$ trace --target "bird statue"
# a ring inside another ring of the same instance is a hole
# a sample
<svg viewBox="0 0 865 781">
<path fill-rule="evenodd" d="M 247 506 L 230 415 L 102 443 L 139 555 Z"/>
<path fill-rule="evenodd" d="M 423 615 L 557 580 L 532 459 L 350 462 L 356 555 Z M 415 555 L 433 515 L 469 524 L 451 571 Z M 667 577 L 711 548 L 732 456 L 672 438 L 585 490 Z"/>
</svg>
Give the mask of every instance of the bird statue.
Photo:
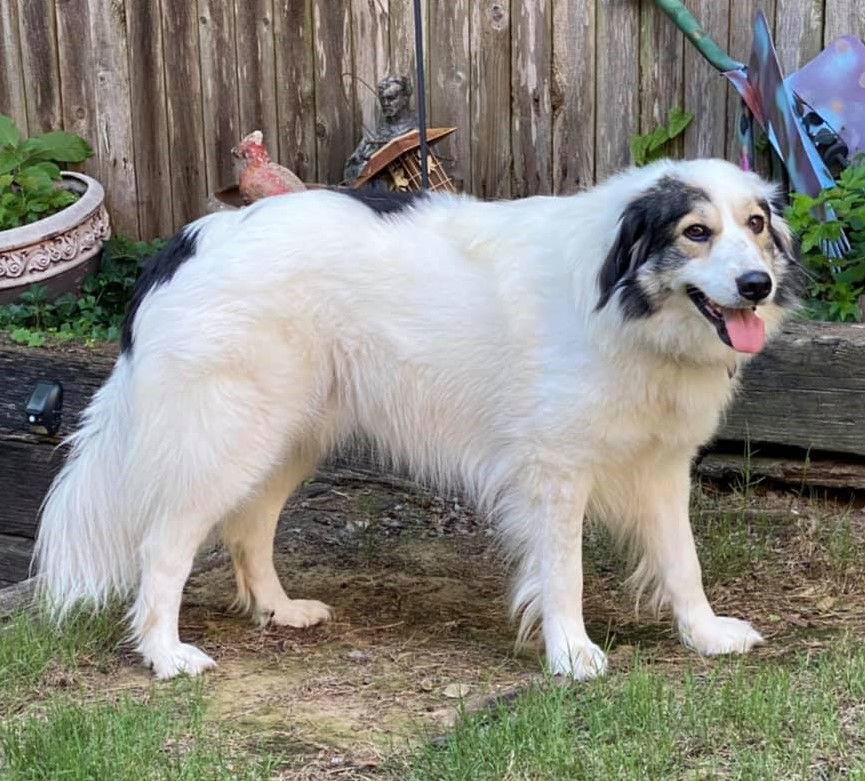
<svg viewBox="0 0 865 781">
<path fill-rule="evenodd" d="M 263 133 L 257 130 L 250 133 L 231 150 L 231 154 L 238 162 L 239 172 L 239 191 L 245 204 L 249 204 L 268 196 L 301 191 L 307 189 L 303 182 L 289 169 L 277 163 L 273 162 L 263 143 Z"/>
</svg>

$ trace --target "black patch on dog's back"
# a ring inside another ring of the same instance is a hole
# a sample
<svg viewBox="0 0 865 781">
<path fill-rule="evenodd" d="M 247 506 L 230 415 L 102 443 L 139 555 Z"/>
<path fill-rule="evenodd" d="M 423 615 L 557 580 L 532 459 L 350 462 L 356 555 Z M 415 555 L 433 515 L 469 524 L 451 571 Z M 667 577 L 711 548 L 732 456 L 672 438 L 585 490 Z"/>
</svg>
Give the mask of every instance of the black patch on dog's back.
<svg viewBox="0 0 865 781">
<path fill-rule="evenodd" d="M 345 194 L 362 203 L 379 215 L 399 213 L 415 205 L 418 201 L 427 197 L 427 192 L 410 192 L 382 190 L 370 188 L 363 188 L 359 189 L 348 189 L 341 191 Z"/>
<path fill-rule="evenodd" d="M 622 213 L 617 236 L 598 274 L 600 296 L 596 309 L 600 310 L 606 305 L 616 290 L 621 290 L 620 301 L 625 319 L 645 317 L 653 313 L 654 306 L 642 289 L 636 276 L 638 269 L 650 259 L 657 256 L 673 242 L 675 225 L 701 201 L 708 201 L 709 197 L 705 191 L 669 176 L 663 178 L 628 204 Z"/>
<path fill-rule="evenodd" d="M 143 300 L 154 289 L 170 281 L 182 263 L 196 252 L 196 234 L 187 227 L 183 229 L 170 239 L 163 249 L 145 261 L 134 289 L 132 297 L 123 322 L 121 337 L 121 348 L 123 352 L 131 352 L 133 345 L 133 329 L 135 316 Z"/>
</svg>

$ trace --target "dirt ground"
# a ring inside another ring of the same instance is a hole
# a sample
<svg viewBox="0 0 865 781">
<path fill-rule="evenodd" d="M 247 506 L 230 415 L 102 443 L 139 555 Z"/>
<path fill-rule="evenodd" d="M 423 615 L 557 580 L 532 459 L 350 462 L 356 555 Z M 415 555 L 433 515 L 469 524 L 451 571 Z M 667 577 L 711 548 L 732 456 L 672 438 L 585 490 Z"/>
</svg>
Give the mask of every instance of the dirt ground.
<svg viewBox="0 0 865 781">
<path fill-rule="evenodd" d="M 293 498 L 282 516 L 277 543 L 277 568 L 290 596 L 319 599 L 334 607 L 334 621 L 306 630 L 255 627 L 248 618 L 227 612 L 235 588 L 227 553 L 216 547 L 206 550 L 187 589 L 181 620 L 181 636 L 213 656 L 220 666 L 206 677 L 208 694 L 214 700 L 208 716 L 228 725 L 253 746 L 294 752 L 297 763 L 284 771 L 284 778 L 366 778 L 379 776 L 383 760 L 420 739 L 445 733 L 461 707 L 477 708 L 536 679 L 539 671 L 539 648 L 514 649 L 514 630 L 507 618 L 507 576 L 488 526 L 455 498 L 436 495 L 396 479 L 349 471 L 322 472 Z M 819 504 L 782 492 L 761 492 L 745 501 L 738 493 L 698 501 L 694 526 L 722 539 L 721 549 L 706 549 L 710 597 L 717 611 L 753 618 L 768 640 L 754 661 L 823 646 L 838 632 L 865 632 L 865 568 L 857 556 L 865 539 L 865 509 L 832 505 L 848 520 L 827 539 Z M 609 649 L 612 672 L 629 668 L 636 649 L 661 666 L 711 665 L 681 648 L 669 617 L 635 616 L 633 599 L 623 587 L 622 568 L 604 540 L 591 534 L 587 548 L 586 613 L 590 636 Z M 133 690 L 149 686 L 149 675 L 130 654 L 119 667 L 91 680 L 95 690 Z M 722 538 L 729 533 L 737 539 L 727 547 Z M 729 517 L 717 507 L 730 506 Z"/>
</svg>

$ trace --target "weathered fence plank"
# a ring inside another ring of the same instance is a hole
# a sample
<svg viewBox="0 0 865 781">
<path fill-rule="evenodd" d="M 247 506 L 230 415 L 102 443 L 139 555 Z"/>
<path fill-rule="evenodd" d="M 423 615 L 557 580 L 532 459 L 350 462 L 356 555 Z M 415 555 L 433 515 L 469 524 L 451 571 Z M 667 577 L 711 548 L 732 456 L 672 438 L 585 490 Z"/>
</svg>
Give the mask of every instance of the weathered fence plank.
<svg viewBox="0 0 865 781">
<path fill-rule="evenodd" d="M 96 125 L 94 135 L 95 161 L 99 178 L 105 189 L 107 205 L 112 215 L 112 224 L 115 232 L 134 236 L 139 235 L 137 193 L 134 160 L 134 145 L 131 118 L 130 85 L 125 10 L 121 0 L 91 0 L 90 27 L 91 59 L 89 63 L 88 74 L 95 68 L 95 83 Z"/>
<path fill-rule="evenodd" d="M 855 35 L 861 37 L 865 36 L 865 4 L 860 0 L 825 0 L 824 33 L 824 40 L 827 44 L 836 38 L 845 35 Z"/>
<path fill-rule="evenodd" d="M 255 130 L 262 130 L 266 147 L 274 158 L 278 158 L 279 142 L 277 113 L 274 26 L 274 0 L 235 0 L 237 67 L 237 76 L 239 111 L 238 139 Z"/>
<path fill-rule="evenodd" d="M 823 0 L 776 0 L 775 29 L 774 37 L 776 49 L 782 69 L 789 75 L 818 54 L 822 47 L 823 37 Z"/>
<path fill-rule="evenodd" d="M 16 2 L 2 2 L 0 6 L 0 40 L 3 44 L 0 48 L 0 113 L 11 117 L 21 132 L 26 134 L 28 129 L 27 111 L 24 81 L 24 72 L 20 65 L 21 48 L 18 7 Z"/>
<path fill-rule="evenodd" d="M 468 0 L 455 0 L 449 4 L 434 2 L 429 6 L 429 79 L 430 122 L 435 126 L 457 127 L 457 132 L 436 146 L 436 153 L 446 160 L 448 169 L 458 186 L 471 190 L 472 142 L 471 119 L 471 67 L 470 12 Z"/>
<path fill-rule="evenodd" d="M 358 138 L 365 133 L 374 133 L 378 114 L 377 99 L 375 90 L 377 82 L 388 74 L 390 54 L 389 13 L 389 0 L 351 0 L 352 24 L 352 40 L 354 68 L 354 115 Z M 412 77 L 412 84 L 416 80 Z"/>
<path fill-rule="evenodd" d="M 662 13 L 653 0 L 641 0 L 640 31 L 640 46 L 639 133 L 651 132 L 661 124 L 666 123 L 672 110 L 683 107 L 684 93 L 684 37 L 668 17 Z M 680 136 L 670 146 L 670 155 L 682 155 L 683 141 Z"/>
<path fill-rule="evenodd" d="M 552 42 L 550 35 L 551 15 L 551 0 L 524 0 L 514 6 L 513 25 L 511 88 L 512 121 L 511 142 L 513 161 L 512 196 L 519 197 L 534 194 L 548 194 L 552 192 L 552 117 L 551 102 Z"/>
<path fill-rule="evenodd" d="M 311 0 L 275 0 L 274 16 L 277 121 L 279 132 L 278 148 L 280 161 L 291 169 L 303 180 L 309 182 L 315 181 L 317 175 L 316 147 L 315 94 L 312 37 L 312 11 Z"/>
<path fill-rule="evenodd" d="M 203 122 L 206 159 L 207 185 L 211 192 L 225 188 L 235 183 L 236 177 L 230 150 L 241 138 L 239 115 L 237 71 L 237 54 L 235 46 L 235 18 L 229 5 L 219 0 L 198 0 L 201 73 L 205 109 Z"/>
<path fill-rule="evenodd" d="M 415 26 L 413 0 L 389 0 L 389 69 L 392 74 L 409 76 L 414 84 L 416 78 L 415 41 Z M 428 0 L 421 0 L 421 13 L 423 28 L 423 37 L 427 83 L 427 109 L 429 106 L 431 85 L 430 56 L 430 13 Z M 458 6 L 459 0 L 453 5 Z M 433 3 L 437 6 L 442 4 Z"/>
<path fill-rule="evenodd" d="M 139 0 L 136 13 L 128 14 L 130 94 L 135 172 L 138 202 L 139 229 L 142 236 L 166 236 L 171 234 L 174 226 L 171 188 L 166 186 L 171 176 L 168 142 L 168 123 L 164 80 L 163 45 L 160 0 Z"/>
<path fill-rule="evenodd" d="M 595 176 L 600 180 L 630 163 L 630 138 L 638 131 L 639 47 L 639 4 L 617 0 L 597 0 L 597 127 Z"/>
<path fill-rule="evenodd" d="M 191 2 L 173 3 L 169 0 L 162 0 L 162 9 L 169 12 L 162 13 L 162 25 L 163 39 L 168 43 L 164 47 L 164 71 L 167 111 L 168 146 L 170 158 L 170 182 L 163 184 L 170 190 L 175 228 L 185 224 L 204 213 L 207 201 L 206 156 L 204 143 L 202 86 L 199 52 L 198 17 L 196 4 Z"/>
<path fill-rule="evenodd" d="M 583 85 L 595 83 L 596 65 L 595 31 L 596 25 L 594 0 L 553 0 L 553 27 L 551 100 L 553 116 L 552 138 L 553 170 L 553 189 L 555 193 L 567 194 L 589 186 L 594 180 L 595 162 L 594 158 L 596 114 L 595 91 Z"/>
<path fill-rule="evenodd" d="M 727 113 L 727 80 L 713 68 L 692 45 L 688 44 L 685 48 L 685 108 L 696 116 L 694 121 L 686 131 L 684 139 L 684 149 L 686 157 L 725 157 L 728 120 Z M 727 47 L 729 28 L 729 0 L 695 0 L 687 5 L 701 22 L 704 29 L 723 49 Z"/>
<path fill-rule="evenodd" d="M 54 0 L 28 0 L 18 3 L 20 34 L 20 51 L 21 65 L 26 75 L 24 81 L 27 92 L 26 106 L 30 134 L 58 129 L 62 121 L 59 64 L 57 48 L 55 5 Z M 5 47 L 7 43 L 4 39 L 1 44 Z"/>
<path fill-rule="evenodd" d="M 510 4 L 504 0 L 476 0 L 472 3 L 471 32 L 471 97 L 472 161 L 471 192 L 485 198 L 508 198 L 511 194 L 511 30 Z"/>
<path fill-rule="evenodd" d="M 315 79 L 315 107 L 318 169 L 317 175 L 320 182 L 335 184 L 342 180 L 345 161 L 359 140 L 359 135 L 355 131 L 352 110 L 354 103 L 354 91 L 351 55 L 351 8 L 349 3 L 334 3 L 329 0 L 313 0 L 313 36 Z"/>
</svg>

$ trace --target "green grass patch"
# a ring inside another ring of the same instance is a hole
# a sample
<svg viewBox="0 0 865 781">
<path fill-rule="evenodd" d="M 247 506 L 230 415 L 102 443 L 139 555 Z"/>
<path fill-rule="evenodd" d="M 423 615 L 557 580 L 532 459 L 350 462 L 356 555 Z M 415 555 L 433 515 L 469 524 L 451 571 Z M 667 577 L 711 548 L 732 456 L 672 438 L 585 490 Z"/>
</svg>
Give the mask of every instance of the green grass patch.
<svg viewBox="0 0 865 781">
<path fill-rule="evenodd" d="M 72 670 L 80 664 L 107 665 L 114 656 L 124 630 L 121 609 L 114 608 L 95 614 L 81 612 L 70 616 L 59 626 L 41 615 L 20 613 L 0 624 L 0 714 L 11 712 L 23 703 L 38 696 L 39 690 L 49 672 L 56 669 Z"/>
<path fill-rule="evenodd" d="M 774 666 L 748 666 L 742 661 L 720 662 L 707 673 L 691 671 L 674 680 L 638 661 L 630 673 L 582 685 L 560 686 L 549 684 L 533 689 L 515 703 L 465 718 L 442 746 L 427 746 L 396 774 L 423 781 L 446 780 L 574 779 L 717 778 L 756 779 L 833 777 L 865 770 L 865 650 L 851 642 L 841 650 Z"/>
<path fill-rule="evenodd" d="M 209 733 L 205 720 L 204 685 L 199 681 L 181 680 L 171 685 L 157 687 L 144 702 L 127 697 L 108 703 L 80 703 L 63 700 L 50 701 L 43 711 L 0 724 L 0 777 L 9 781 L 45 781 L 62 778 L 67 781 L 162 779 L 170 780 L 260 779 L 271 778 L 274 761 L 269 757 L 249 757 L 231 750 L 231 737 Z"/>
</svg>

